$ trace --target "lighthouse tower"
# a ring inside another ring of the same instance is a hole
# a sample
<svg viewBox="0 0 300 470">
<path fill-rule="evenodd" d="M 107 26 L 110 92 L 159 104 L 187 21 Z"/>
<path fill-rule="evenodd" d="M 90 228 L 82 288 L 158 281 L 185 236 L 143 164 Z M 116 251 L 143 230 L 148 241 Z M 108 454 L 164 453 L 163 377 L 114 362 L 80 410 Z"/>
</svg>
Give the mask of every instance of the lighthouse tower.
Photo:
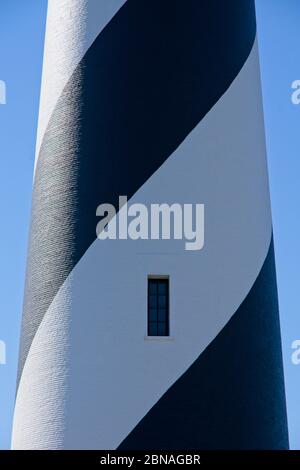
<svg viewBox="0 0 300 470">
<path fill-rule="evenodd" d="M 284 386 L 265 143 L 254 0 L 49 0 L 34 178 L 30 234 L 12 444 L 14 449 L 287 449 L 288 443 Z M 103 203 L 118 207 L 119 196 L 127 196 L 129 204 L 204 205 L 204 245 L 198 250 L 185 250 L 183 240 L 145 237 L 96 238 L 97 207 Z"/>
</svg>

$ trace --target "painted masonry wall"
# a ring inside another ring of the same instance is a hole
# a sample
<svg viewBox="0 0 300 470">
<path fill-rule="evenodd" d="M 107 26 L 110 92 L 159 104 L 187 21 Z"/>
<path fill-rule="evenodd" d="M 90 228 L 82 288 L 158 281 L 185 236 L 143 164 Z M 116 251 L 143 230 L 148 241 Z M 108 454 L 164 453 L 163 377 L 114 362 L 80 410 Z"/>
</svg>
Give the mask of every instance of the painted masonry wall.
<svg viewBox="0 0 300 470">
<path fill-rule="evenodd" d="M 252 2 L 230 1 L 215 13 L 214 2 L 174 2 L 171 14 L 170 3 L 111 0 L 51 0 L 49 4 L 39 122 L 30 243 L 25 294 L 18 387 L 13 430 L 13 447 L 17 449 L 64 449 L 167 448 L 286 448 L 287 439 L 279 328 L 273 260 L 272 235 L 257 45 Z M 96 207 L 103 202 L 114 203 L 121 194 L 127 194 L 131 203 L 205 203 L 205 245 L 201 251 L 184 251 L 184 241 L 130 240 L 96 240 Z M 147 278 L 150 273 L 170 276 L 170 338 L 147 339 Z M 207 40 L 214 35 L 227 38 L 212 45 L 223 62 L 214 68 L 205 56 Z"/>
</svg>

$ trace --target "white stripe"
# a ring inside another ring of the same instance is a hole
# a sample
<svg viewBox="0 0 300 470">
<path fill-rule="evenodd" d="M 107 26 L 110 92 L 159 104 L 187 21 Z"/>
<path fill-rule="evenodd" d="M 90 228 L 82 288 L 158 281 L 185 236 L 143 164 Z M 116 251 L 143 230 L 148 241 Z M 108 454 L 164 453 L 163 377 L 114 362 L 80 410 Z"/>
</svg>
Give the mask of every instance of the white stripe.
<svg viewBox="0 0 300 470">
<path fill-rule="evenodd" d="M 127 0 L 48 0 L 48 6 L 43 68 L 41 91 L 39 119 L 36 148 L 35 168 L 38 157 L 43 137 L 55 106 L 60 95 L 75 69 L 85 54 L 96 38 L 125 2 Z"/>
<path fill-rule="evenodd" d="M 156 202 L 205 202 L 206 212 L 205 248 L 198 252 L 184 252 L 182 241 L 95 241 L 75 268 L 56 296 L 45 316 L 34 339 L 24 368 L 17 397 L 14 424 L 14 448 L 115 449 L 142 418 L 177 379 L 184 373 L 224 327 L 249 292 L 265 260 L 271 239 L 271 223 L 257 50 L 256 42 L 247 62 L 230 88 L 203 120 L 191 133 L 174 153 L 134 196 L 130 202 L 151 203 Z M 174 340 L 149 342 L 144 340 L 146 329 L 147 274 L 170 274 L 171 292 L 171 334 Z"/>
</svg>

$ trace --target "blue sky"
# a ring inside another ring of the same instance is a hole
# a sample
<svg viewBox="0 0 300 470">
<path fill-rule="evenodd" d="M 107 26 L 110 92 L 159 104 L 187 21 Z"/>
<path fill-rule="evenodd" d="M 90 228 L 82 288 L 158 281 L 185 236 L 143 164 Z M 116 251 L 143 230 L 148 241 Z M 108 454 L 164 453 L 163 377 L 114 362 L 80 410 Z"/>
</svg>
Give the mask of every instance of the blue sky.
<svg viewBox="0 0 300 470">
<path fill-rule="evenodd" d="M 0 237 L 0 281 L 2 286 L 0 300 L 0 340 L 6 341 L 7 353 L 7 365 L 0 365 L 0 449 L 9 448 L 14 398 L 20 324 L 21 317 L 31 198 L 32 178 L 38 110 L 47 0 L 2 0 L 0 6 L 0 79 L 7 83 L 7 105 L 0 105 L 0 207 L 2 222 Z M 291 103 L 291 83 L 300 78 L 299 46 L 300 36 L 300 0 L 256 0 L 261 68 L 273 219 L 284 360 L 291 448 L 300 448 L 300 408 L 299 403 L 300 367 L 291 363 L 291 343 L 300 338 L 299 263 L 300 259 L 299 176 L 300 172 L 299 137 L 300 107 Z"/>
</svg>

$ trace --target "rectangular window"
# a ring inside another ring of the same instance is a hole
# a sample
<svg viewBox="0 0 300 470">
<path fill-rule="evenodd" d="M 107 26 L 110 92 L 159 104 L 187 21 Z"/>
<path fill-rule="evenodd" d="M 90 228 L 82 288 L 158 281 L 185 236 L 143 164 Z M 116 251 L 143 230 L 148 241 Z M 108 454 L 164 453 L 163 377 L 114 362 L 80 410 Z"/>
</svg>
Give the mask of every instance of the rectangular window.
<svg viewBox="0 0 300 470">
<path fill-rule="evenodd" d="M 169 336 L 169 278 L 148 278 L 148 336 Z"/>
</svg>

